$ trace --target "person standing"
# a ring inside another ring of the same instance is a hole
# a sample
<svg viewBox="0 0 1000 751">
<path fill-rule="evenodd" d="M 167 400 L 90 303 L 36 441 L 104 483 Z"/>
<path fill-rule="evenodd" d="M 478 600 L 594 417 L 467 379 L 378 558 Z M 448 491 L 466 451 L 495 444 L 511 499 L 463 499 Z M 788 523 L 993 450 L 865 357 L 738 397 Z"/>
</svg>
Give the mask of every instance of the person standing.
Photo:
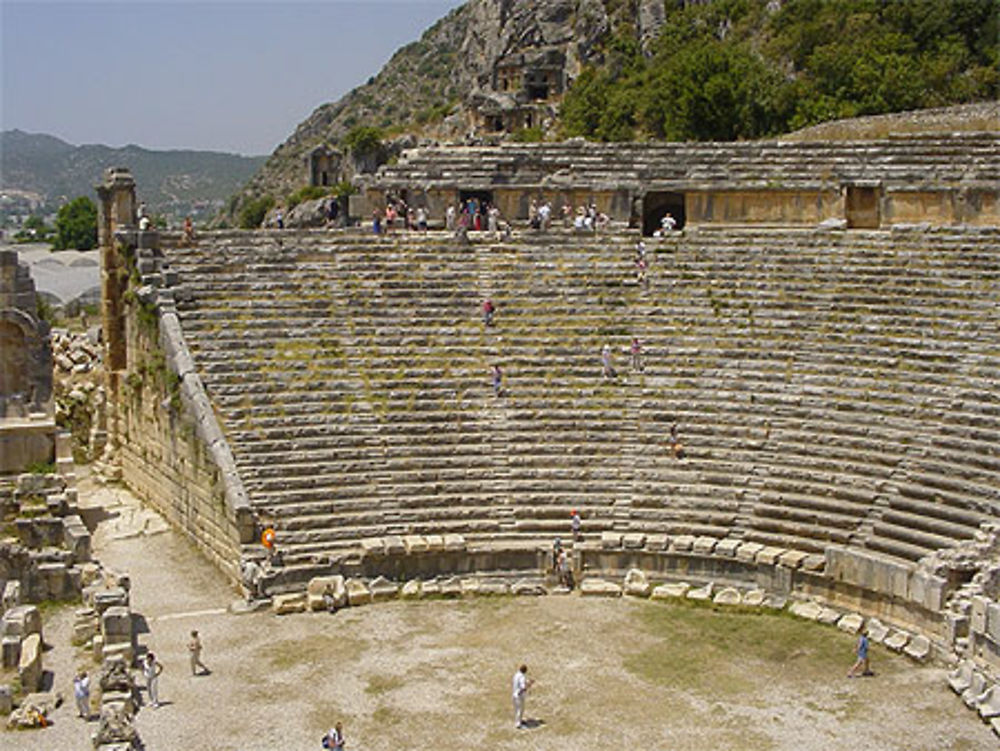
<svg viewBox="0 0 1000 751">
<path fill-rule="evenodd" d="M 158 689 L 158 679 L 163 670 L 163 666 L 157 661 L 154 653 L 148 651 L 142 663 L 142 671 L 146 684 L 148 699 L 152 708 L 158 708 L 160 705 Z"/>
<path fill-rule="evenodd" d="M 611 351 L 610 345 L 605 344 L 602 350 L 601 357 L 603 374 L 603 378 L 607 380 L 615 378 L 615 372 L 612 364 Z"/>
<path fill-rule="evenodd" d="M 201 661 L 201 654 L 203 647 L 199 634 L 197 630 L 192 630 L 190 639 L 187 646 L 189 652 L 190 666 L 192 675 L 197 675 L 199 667 L 205 675 L 211 672 Z"/>
<path fill-rule="evenodd" d="M 860 633 L 856 648 L 857 659 L 847 675 L 848 679 L 856 676 L 860 669 L 863 676 L 869 676 L 873 674 L 870 669 L 869 654 L 870 643 L 867 633 L 867 628 Z"/>
<path fill-rule="evenodd" d="M 491 299 L 486 299 L 482 305 L 484 325 L 488 327 L 492 325 L 495 312 L 495 306 Z"/>
<path fill-rule="evenodd" d="M 643 370 L 641 353 L 642 355 L 642 348 L 638 338 L 637 337 L 633 337 L 630 350 L 631 352 L 631 366 L 633 371 L 642 372 Z"/>
<path fill-rule="evenodd" d="M 527 666 L 523 663 L 514 675 L 512 682 L 512 695 L 514 710 L 515 728 L 519 729 L 527 727 L 524 722 L 524 710 L 527 691 L 534 682 L 527 678 Z"/>
<path fill-rule="evenodd" d="M 88 721 L 91 715 L 90 698 L 90 680 L 86 671 L 80 671 L 74 679 L 74 696 L 78 711 L 78 716 Z"/>
<path fill-rule="evenodd" d="M 571 513 L 571 528 L 573 539 L 576 543 L 582 540 L 582 521 L 578 510 L 573 509 Z"/>
<path fill-rule="evenodd" d="M 502 393 L 502 382 L 503 376 L 502 371 L 499 365 L 495 364 L 493 367 L 492 376 L 493 389 L 496 397 L 500 397 Z"/>
<path fill-rule="evenodd" d="M 345 745 L 345 741 L 342 723 L 338 721 L 333 728 L 329 730 L 322 746 L 331 751 L 343 751 Z"/>
</svg>

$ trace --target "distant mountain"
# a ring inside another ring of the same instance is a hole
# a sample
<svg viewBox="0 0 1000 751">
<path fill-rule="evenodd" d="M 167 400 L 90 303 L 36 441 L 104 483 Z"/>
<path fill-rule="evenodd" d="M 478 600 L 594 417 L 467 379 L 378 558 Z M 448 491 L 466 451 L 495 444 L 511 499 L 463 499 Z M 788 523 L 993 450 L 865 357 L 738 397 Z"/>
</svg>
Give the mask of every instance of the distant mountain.
<svg viewBox="0 0 1000 751">
<path fill-rule="evenodd" d="M 104 168 L 111 166 L 128 166 L 135 178 L 140 199 L 145 201 L 152 211 L 177 217 L 189 213 L 211 216 L 264 164 L 266 157 L 251 157 L 217 152 L 185 150 L 155 151 L 133 145 L 117 148 L 100 145 L 74 146 L 50 135 L 25 133 L 19 130 L 0 131 L 0 189 L 39 194 L 46 208 L 51 210 L 79 195 L 86 195 L 96 200 L 94 186 L 100 182 Z"/>
</svg>

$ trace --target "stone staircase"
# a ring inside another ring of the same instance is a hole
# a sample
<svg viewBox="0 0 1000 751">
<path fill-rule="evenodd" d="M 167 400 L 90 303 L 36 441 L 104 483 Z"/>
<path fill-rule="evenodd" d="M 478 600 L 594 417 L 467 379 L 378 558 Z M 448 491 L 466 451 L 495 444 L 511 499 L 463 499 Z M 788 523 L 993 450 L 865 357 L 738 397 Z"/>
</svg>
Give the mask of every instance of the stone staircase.
<svg viewBox="0 0 1000 751">
<path fill-rule="evenodd" d="M 444 233 L 383 238 L 347 233 L 221 233 L 205 237 L 198 248 L 166 251 L 182 282 L 176 293 L 184 331 L 256 509 L 275 519 L 287 566 L 318 572 L 335 556 L 357 552 L 361 539 L 388 535 L 461 533 L 470 545 L 549 546 L 554 536 L 568 537 L 570 508 L 580 508 L 588 535 L 605 531 L 727 537 L 820 554 L 829 543 L 866 547 L 909 562 L 972 537 L 1000 509 L 1000 231 L 988 229 L 848 232 L 731 229 L 690 231 L 649 244 L 649 290 L 637 286 L 632 258 L 636 235 L 623 230 L 595 237 L 557 231 L 498 243 L 474 235 L 472 247 L 456 247 Z M 630 373 L 627 350 L 633 334 L 643 342 L 645 370 Z M 670 423 L 677 422 L 688 455 L 678 461 L 666 445 Z M 600 350 L 611 344 L 619 378 L 602 380 Z M 505 369 L 505 396 L 494 397 L 488 369 L 496 361 Z M 487 295 L 499 305 L 494 328 L 483 326 L 480 305 Z"/>
</svg>

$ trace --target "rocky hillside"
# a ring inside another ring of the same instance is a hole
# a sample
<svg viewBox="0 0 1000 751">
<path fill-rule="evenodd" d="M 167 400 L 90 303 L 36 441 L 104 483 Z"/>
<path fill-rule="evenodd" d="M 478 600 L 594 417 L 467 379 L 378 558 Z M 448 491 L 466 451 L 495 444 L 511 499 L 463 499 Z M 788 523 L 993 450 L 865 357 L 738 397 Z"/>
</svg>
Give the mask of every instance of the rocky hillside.
<svg viewBox="0 0 1000 751">
<path fill-rule="evenodd" d="M 584 64 L 597 61 L 602 53 L 600 44 L 611 29 L 630 19 L 634 22 L 640 6 L 663 4 L 646 0 L 470 0 L 428 29 L 419 40 L 399 49 L 378 74 L 337 101 L 319 106 L 273 154 L 228 209 L 231 218 L 248 198 L 268 194 L 280 199 L 307 183 L 307 154 L 318 145 L 336 146 L 356 126 L 378 127 L 389 137 L 407 131 L 438 139 L 463 138 L 470 129 L 462 105 L 477 92 L 492 87 L 495 63 L 502 58 L 528 49 L 545 48 L 565 50 L 567 72 L 574 76 Z"/>
<path fill-rule="evenodd" d="M 37 196 L 43 212 L 56 210 L 62 203 L 81 195 L 95 199 L 94 187 L 100 180 L 104 167 L 128 165 L 142 191 L 142 197 L 154 212 L 176 217 L 191 213 L 213 214 L 263 165 L 264 157 L 248 157 L 217 152 L 183 150 L 157 151 L 133 145 L 117 148 L 100 145 L 75 146 L 49 135 L 28 133 L 18 130 L 0 132 L 1 185 L 2 190 Z"/>
</svg>

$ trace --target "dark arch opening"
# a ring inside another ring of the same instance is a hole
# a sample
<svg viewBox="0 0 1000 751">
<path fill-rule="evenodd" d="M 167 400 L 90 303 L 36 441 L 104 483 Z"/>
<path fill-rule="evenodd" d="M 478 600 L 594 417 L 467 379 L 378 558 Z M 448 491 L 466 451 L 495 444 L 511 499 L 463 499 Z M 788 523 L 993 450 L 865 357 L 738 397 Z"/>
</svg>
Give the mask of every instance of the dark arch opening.
<svg viewBox="0 0 1000 751">
<path fill-rule="evenodd" d="M 676 192 L 650 192 L 643 197 L 643 210 L 642 231 L 644 236 L 651 236 L 661 228 L 661 221 L 668 212 L 676 221 L 675 229 L 679 230 L 684 227 L 686 220 L 684 194 Z"/>
</svg>

